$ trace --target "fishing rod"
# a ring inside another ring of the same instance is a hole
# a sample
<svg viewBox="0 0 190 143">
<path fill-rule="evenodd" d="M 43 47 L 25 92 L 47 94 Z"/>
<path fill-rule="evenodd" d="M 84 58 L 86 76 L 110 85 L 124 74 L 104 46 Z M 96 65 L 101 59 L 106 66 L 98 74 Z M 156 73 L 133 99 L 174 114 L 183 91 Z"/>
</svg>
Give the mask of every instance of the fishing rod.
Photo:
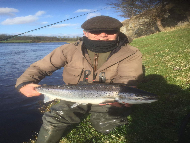
<svg viewBox="0 0 190 143">
<path fill-rule="evenodd" d="M 105 7 L 105 8 L 100 9 L 90 12 L 80 15 L 67 19 L 57 22 L 53 23 L 54 24 L 49 24 L 35 29 L 28 31 L 15 35 L 9 37 L 1 40 L 0 41 L 5 41 L 9 40 L 13 38 L 16 38 L 17 37 L 25 34 L 28 33 L 39 30 L 43 28 L 44 28 L 54 25 L 67 21 L 73 19 L 83 16 L 88 15 L 86 14 L 92 13 L 103 10 L 109 7 Z"/>
</svg>

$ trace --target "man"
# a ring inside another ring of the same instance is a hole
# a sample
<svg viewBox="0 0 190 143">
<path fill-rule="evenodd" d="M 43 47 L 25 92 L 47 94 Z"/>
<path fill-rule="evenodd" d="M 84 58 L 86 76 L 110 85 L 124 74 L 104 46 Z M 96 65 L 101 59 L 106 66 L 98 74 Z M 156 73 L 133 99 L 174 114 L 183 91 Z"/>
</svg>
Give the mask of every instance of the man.
<svg viewBox="0 0 190 143">
<path fill-rule="evenodd" d="M 122 23 L 116 19 L 106 16 L 98 16 L 85 21 L 81 26 L 84 30 L 84 38 L 73 44 L 66 44 L 57 48 L 41 60 L 36 62 L 29 67 L 18 79 L 16 84 L 16 88 L 27 97 L 37 96 L 41 95 L 35 89 L 40 81 L 46 76 L 50 75 L 59 68 L 64 67 L 63 74 L 63 79 L 66 84 L 76 84 L 88 81 L 90 83 L 94 82 L 117 83 L 124 83 L 130 86 L 136 86 L 141 81 L 143 73 L 142 72 L 142 55 L 138 49 L 129 45 L 128 44 L 128 40 L 126 36 L 119 31 L 120 27 L 122 27 Z M 61 100 L 59 103 L 51 107 L 51 111 L 44 114 L 43 119 L 43 124 L 39 133 L 37 143 L 53 143 L 58 142 L 61 138 L 69 132 L 72 125 L 77 125 L 86 114 L 91 113 L 91 117 L 90 121 L 95 129 L 103 133 L 108 133 L 117 126 L 127 124 L 126 118 L 129 114 L 130 108 L 121 105 L 117 103 L 110 105 L 80 105 L 74 108 L 70 108 L 73 104 L 73 103 Z"/>
</svg>

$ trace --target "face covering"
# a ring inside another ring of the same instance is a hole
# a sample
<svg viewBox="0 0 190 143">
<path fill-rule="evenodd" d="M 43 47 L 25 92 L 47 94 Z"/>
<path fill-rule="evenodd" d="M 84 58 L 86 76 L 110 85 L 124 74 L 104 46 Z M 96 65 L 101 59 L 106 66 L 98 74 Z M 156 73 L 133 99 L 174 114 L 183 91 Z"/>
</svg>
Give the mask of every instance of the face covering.
<svg viewBox="0 0 190 143">
<path fill-rule="evenodd" d="M 106 41 L 100 40 L 91 40 L 89 39 L 85 36 L 83 36 L 83 42 L 85 47 L 89 50 L 96 53 L 104 53 L 114 50 L 117 46 L 117 40 Z"/>
</svg>

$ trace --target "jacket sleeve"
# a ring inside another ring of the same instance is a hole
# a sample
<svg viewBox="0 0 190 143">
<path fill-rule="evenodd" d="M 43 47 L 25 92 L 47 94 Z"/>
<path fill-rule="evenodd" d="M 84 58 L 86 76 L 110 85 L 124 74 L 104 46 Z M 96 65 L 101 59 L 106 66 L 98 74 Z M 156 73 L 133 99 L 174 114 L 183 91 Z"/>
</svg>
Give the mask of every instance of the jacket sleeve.
<svg viewBox="0 0 190 143">
<path fill-rule="evenodd" d="M 63 52 L 64 48 L 67 48 L 68 46 L 69 45 L 64 45 L 60 47 L 59 47 L 54 50 L 49 54 L 42 59 L 30 65 L 30 67 L 26 69 L 26 71 L 18 78 L 15 86 L 18 90 L 23 86 L 30 83 L 34 83 L 36 84 L 40 82 L 45 76 L 49 76 L 50 75 L 55 71 L 59 69 L 65 65 L 67 61 L 67 59 Z"/>
<path fill-rule="evenodd" d="M 140 51 L 137 52 L 137 53 L 130 58 L 124 60 L 119 63 L 117 71 L 117 75 L 115 77 L 113 81 L 115 83 L 121 83 L 128 84 L 130 86 L 136 86 L 142 81 L 144 74 L 143 75 L 142 59 L 142 55 Z"/>
</svg>

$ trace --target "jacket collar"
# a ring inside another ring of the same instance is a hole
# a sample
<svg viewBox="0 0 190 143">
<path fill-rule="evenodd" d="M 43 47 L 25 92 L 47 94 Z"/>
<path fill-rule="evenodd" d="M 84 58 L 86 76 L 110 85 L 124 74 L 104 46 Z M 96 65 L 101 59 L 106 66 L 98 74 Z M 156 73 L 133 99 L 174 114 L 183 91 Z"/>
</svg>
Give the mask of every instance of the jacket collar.
<svg viewBox="0 0 190 143">
<path fill-rule="evenodd" d="M 128 44 L 124 46 L 120 46 L 115 50 L 111 53 L 111 57 L 109 57 L 109 59 L 94 73 L 96 73 L 100 72 L 121 61 L 135 54 L 138 51 L 135 51 L 129 48 L 129 45 Z M 76 46 L 77 46 L 77 50 L 80 51 L 80 52 L 86 59 L 91 66 L 91 61 L 88 55 L 87 50 L 82 47 L 83 41 L 79 41 L 81 42 L 78 42 Z"/>
<path fill-rule="evenodd" d="M 81 54 L 87 61 L 91 66 L 92 61 L 91 63 L 91 61 L 87 51 L 84 47 L 83 45 L 83 41 L 80 40 L 75 43 L 73 44 L 78 47 L 77 48 L 77 49 Z"/>
</svg>

